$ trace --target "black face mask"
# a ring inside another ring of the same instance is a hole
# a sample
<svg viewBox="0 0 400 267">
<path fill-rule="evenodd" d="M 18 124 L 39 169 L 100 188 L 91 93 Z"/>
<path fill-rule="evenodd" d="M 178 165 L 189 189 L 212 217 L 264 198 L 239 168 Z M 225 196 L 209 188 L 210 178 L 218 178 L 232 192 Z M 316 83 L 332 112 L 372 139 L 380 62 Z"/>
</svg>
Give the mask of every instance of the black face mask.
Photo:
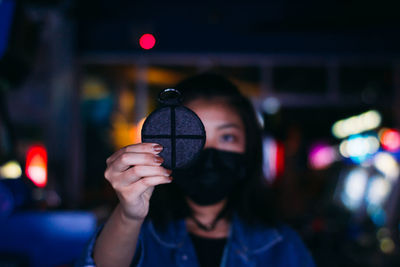
<svg viewBox="0 0 400 267">
<path fill-rule="evenodd" d="M 173 174 L 174 180 L 177 184 L 189 198 L 197 204 L 204 206 L 214 204 L 222 200 L 227 197 L 237 184 L 246 177 L 246 171 L 244 154 L 214 149 L 206 149 L 201 152 L 199 157 L 190 167 L 185 169 L 175 170 Z"/>
</svg>

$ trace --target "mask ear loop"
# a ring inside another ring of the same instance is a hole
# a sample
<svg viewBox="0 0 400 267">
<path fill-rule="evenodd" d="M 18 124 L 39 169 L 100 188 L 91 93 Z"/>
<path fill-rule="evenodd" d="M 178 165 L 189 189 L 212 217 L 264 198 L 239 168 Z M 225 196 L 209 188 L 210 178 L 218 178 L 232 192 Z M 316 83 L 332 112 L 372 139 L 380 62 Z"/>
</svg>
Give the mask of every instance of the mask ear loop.
<svg viewBox="0 0 400 267">
<path fill-rule="evenodd" d="M 171 88 L 167 88 L 160 92 L 159 96 L 158 97 L 158 102 L 163 105 L 172 106 L 176 106 L 181 105 L 183 98 L 181 93 L 176 89 Z"/>
</svg>

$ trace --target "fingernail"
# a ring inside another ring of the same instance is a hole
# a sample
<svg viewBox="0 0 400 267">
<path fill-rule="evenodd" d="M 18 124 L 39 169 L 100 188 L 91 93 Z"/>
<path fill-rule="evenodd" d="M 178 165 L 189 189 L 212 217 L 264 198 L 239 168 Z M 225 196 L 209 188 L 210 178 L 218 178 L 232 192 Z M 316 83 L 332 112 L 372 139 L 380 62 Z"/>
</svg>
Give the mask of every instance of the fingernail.
<svg viewBox="0 0 400 267">
<path fill-rule="evenodd" d="M 166 172 L 165 176 L 170 176 L 172 173 L 172 171 L 167 169 Z"/>
<path fill-rule="evenodd" d="M 156 152 L 161 152 L 163 149 L 164 148 L 160 145 L 158 144 L 153 146 L 153 150 Z"/>
<path fill-rule="evenodd" d="M 162 164 L 164 161 L 162 157 L 158 156 L 157 155 L 154 159 L 154 162 L 158 164 Z"/>
<path fill-rule="evenodd" d="M 171 177 L 168 177 L 170 183 L 171 182 L 173 181 L 173 177 L 169 176 Z"/>
</svg>

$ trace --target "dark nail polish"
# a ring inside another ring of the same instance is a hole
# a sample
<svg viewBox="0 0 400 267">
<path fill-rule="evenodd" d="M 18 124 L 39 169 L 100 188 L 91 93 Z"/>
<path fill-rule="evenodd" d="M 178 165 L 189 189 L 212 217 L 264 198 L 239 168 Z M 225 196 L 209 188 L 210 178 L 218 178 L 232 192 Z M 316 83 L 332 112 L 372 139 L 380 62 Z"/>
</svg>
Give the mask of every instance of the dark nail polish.
<svg viewBox="0 0 400 267">
<path fill-rule="evenodd" d="M 164 162 L 163 158 L 158 156 L 157 155 L 154 159 L 154 162 L 160 164 Z"/>
<path fill-rule="evenodd" d="M 160 145 L 158 144 L 153 146 L 153 150 L 156 152 L 161 152 L 163 149 L 164 148 Z"/>
</svg>

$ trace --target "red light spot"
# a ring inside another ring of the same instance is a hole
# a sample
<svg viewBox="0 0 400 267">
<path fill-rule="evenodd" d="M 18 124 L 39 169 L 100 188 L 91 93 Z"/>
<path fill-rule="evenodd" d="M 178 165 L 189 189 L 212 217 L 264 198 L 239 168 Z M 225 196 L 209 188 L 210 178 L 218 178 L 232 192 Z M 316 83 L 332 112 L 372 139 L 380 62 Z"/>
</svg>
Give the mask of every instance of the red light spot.
<svg viewBox="0 0 400 267">
<path fill-rule="evenodd" d="M 384 149 L 388 150 L 389 151 L 396 151 L 400 149 L 400 134 L 398 131 L 391 129 L 384 131 L 381 137 L 381 143 Z"/>
<path fill-rule="evenodd" d="M 44 146 L 40 145 L 34 145 L 29 147 L 26 158 L 26 167 L 25 171 L 27 176 L 36 186 L 41 187 L 46 186 L 47 182 L 47 152 Z"/>
<path fill-rule="evenodd" d="M 142 35 L 139 41 L 140 47 L 146 50 L 152 49 L 154 46 L 156 42 L 156 41 L 155 37 L 151 34 L 146 34 Z"/>
<path fill-rule="evenodd" d="M 277 143 L 276 160 L 276 174 L 277 178 L 279 178 L 284 174 L 285 164 L 285 150 L 284 145 L 282 142 L 278 141 Z"/>
</svg>

